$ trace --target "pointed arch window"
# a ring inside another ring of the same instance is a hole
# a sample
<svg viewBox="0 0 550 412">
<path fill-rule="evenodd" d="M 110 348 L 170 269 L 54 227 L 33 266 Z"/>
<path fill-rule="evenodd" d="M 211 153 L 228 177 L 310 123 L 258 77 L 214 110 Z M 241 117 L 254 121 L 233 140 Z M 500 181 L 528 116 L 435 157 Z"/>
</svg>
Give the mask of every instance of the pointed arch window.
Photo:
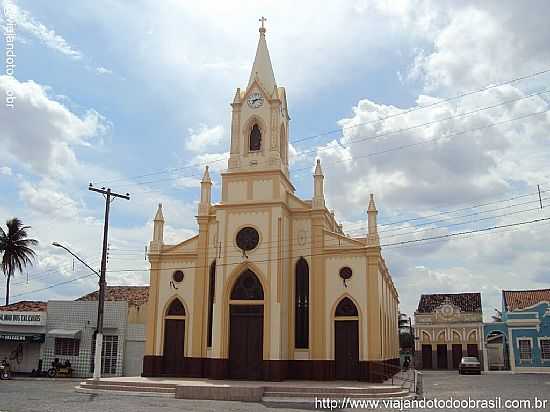
<svg viewBox="0 0 550 412">
<path fill-rule="evenodd" d="M 338 317 L 354 316 L 358 316 L 358 312 L 357 308 L 353 302 L 348 297 L 344 297 L 339 303 L 337 307 L 336 306 L 335 316 Z"/>
<path fill-rule="evenodd" d="M 249 145 L 249 150 L 252 151 L 257 151 L 261 150 L 261 142 L 262 138 L 261 131 L 258 125 L 258 124 L 255 123 L 252 127 L 250 132 Z"/>
<path fill-rule="evenodd" d="M 264 300 L 264 292 L 261 284 L 255 273 L 248 269 L 241 274 L 235 284 L 231 293 L 231 300 Z"/>
<path fill-rule="evenodd" d="M 168 308 L 166 312 L 166 316 L 185 316 L 186 314 L 185 309 L 182 303 L 179 299 L 175 298 L 172 302 Z"/>
<path fill-rule="evenodd" d="M 309 268 L 306 260 L 302 256 L 297 262 L 295 266 L 295 348 L 309 348 Z"/>
<path fill-rule="evenodd" d="M 210 266 L 209 279 L 209 285 L 208 308 L 208 317 L 207 340 L 207 346 L 210 347 L 212 346 L 212 340 L 213 318 L 213 307 L 215 295 L 216 265 L 216 260 L 214 260 Z"/>
</svg>

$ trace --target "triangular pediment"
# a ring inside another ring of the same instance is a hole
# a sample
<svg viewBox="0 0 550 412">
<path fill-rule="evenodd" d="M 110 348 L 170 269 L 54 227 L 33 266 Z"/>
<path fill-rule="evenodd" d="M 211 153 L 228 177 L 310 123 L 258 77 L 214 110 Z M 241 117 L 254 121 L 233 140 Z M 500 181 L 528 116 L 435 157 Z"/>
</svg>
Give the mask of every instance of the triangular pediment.
<svg viewBox="0 0 550 412">
<path fill-rule="evenodd" d="M 365 244 L 357 240 L 341 235 L 337 233 L 325 230 L 324 238 L 325 240 L 323 245 L 327 248 L 340 248 L 338 247 L 345 248 L 364 248 Z"/>
<path fill-rule="evenodd" d="M 304 201 L 300 199 L 292 193 L 288 193 L 288 198 L 287 196 L 288 203 L 288 207 L 292 209 L 302 209 L 306 210 L 311 209 L 311 205 Z"/>
<path fill-rule="evenodd" d="M 198 250 L 198 235 L 193 237 L 186 240 L 175 245 L 167 245 L 163 248 L 162 253 L 165 254 L 178 254 L 182 253 L 189 254 L 196 254 Z"/>
</svg>

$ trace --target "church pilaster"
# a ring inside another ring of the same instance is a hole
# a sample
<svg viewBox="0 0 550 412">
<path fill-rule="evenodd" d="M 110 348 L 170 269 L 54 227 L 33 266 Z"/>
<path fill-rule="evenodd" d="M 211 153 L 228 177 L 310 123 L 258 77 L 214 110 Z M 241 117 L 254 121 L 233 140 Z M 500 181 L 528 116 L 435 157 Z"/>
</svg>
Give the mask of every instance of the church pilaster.
<svg viewBox="0 0 550 412">
<path fill-rule="evenodd" d="M 160 350 L 156 344 L 157 336 L 157 324 L 160 320 L 158 314 L 158 308 L 159 304 L 158 300 L 160 277 L 160 257 L 157 255 L 153 255 L 149 254 L 150 272 L 150 276 L 149 295 L 147 305 L 147 315 L 145 328 L 146 330 L 145 346 L 144 355 L 148 356 L 155 355 L 161 355 Z"/>
<path fill-rule="evenodd" d="M 325 332 L 326 316 L 325 312 L 326 302 L 325 290 L 326 284 L 326 271 L 324 259 L 322 255 L 324 248 L 324 234 L 323 229 L 324 211 L 315 211 L 312 214 L 311 226 L 312 225 L 311 233 L 312 255 L 311 260 L 312 264 L 311 273 L 315 274 L 311 286 L 312 290 L 310 304 L 311 302 L 311 318 L 312 322 L 311 331 L 312 334 L 310 342 L 311 348 L 311 360 L 323 360 L 327 359 L 326 331 Z"/>
<path fill-rule="evenodd" d="M 208 272 L 208 226 L 209 216 L 198 216 L 197 219 L 199 227 L 197 254 L 197 264 L 195 269 L 193 311 L 191 315 L 192 323 L 192 339 L 191 356 L 197 358 L 206 357 L 207 348 L 206 345 L 206 326 L 207 296 L 208 290 L 207 286 Z"/>
<path fill-rule="evenodd" d="M 382 344 L 381 340 L 382 332 L 381 326 L 382 306 L 380 291 L 382 281 L 379 270 L 379 263 L 381 256 L 381 251 L 380 247 L 376 246 L 367 248 L 367 314 L 368 318 L 367 323 L 368 335 L 368 361 L 378 361 L 382 359 Z"/>
</svg>

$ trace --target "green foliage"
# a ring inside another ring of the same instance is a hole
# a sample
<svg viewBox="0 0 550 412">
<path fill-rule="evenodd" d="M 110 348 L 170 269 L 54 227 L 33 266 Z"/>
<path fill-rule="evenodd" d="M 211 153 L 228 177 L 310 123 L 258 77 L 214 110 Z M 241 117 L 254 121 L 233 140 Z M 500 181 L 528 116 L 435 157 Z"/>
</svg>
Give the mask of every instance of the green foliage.
<svg viewBox="0 0 550 412">
<path fill-rule="evenodd" d="M 16 271 L 21 272 L 28 265 L 32 265 L 32 260 L 35 258 L 36 254 L 32 247 L 38 246 L 38 241 L 28 238 L 27 231 L 31 226 L 24 226 L 21 220 L 17 218 L 12 218 L 6 222 L 7 232 L 0 225 L 0 252 L 2 259 L 0 263 L 0 267 L 6 278 L 6 305 L 9 305 L 9 292 L 10 282 Z"/>
</svg>

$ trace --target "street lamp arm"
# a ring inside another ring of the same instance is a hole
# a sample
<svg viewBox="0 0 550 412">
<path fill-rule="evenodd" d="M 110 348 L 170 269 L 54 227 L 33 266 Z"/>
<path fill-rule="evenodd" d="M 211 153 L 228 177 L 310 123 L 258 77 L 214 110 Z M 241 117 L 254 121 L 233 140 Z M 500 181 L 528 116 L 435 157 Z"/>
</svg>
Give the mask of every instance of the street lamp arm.
<svg viewBox="0 0 550 412">
<path fill-rule="evenodd" d="M 53 242 L 52 245 L 58 247 L 62 248 L 74 257 L 80 262 L 84 265 L 99 277 L 100 277 L 100 275 L 96 270 L 91 267 L 83 260 L 66 247 L 62 245 L 57 242 Z"/>
</svg>

